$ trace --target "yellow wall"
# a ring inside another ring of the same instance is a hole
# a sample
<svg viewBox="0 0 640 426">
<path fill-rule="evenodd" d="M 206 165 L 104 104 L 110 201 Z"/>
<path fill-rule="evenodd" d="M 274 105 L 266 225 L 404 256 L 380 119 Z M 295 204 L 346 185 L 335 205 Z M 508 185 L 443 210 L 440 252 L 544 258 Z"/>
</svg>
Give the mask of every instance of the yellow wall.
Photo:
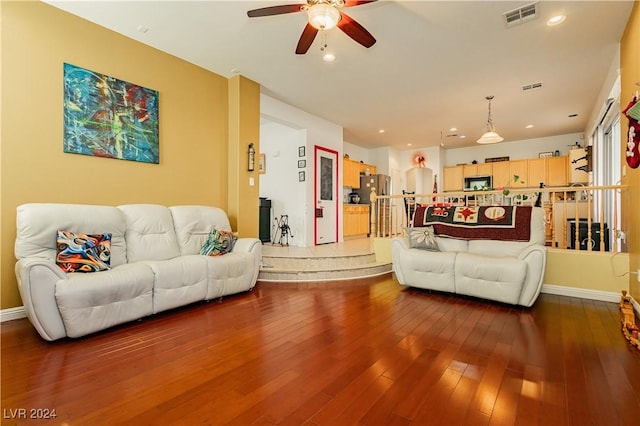
<svg viewBox="0 0 640 426">
<path fill-rule="evenodd" d="M 0 243 L 1 309 L 21 305 L 14 274 L 15 211 L 19 204 L 31 202 L 51 202 L 117 205 L 126 203 L 189 204 L 213 205 L 228 209 L 229 187 L 252 196 L 245 179 L 231 184 L 229 153 L 229 80 L 40 2 L 3 2 L 1 8 L 2 93 L 1 102 L 2 124 L 0 146 Z M 63 153 L 63 62 L 83 67 L 160 91 L 160 165 Z M 245 108 L 259 109 L 259 86 L 247 79 L 244 83 L 253 90 L 239 101 L 251 104 Z M 242 132 L 258 134 L 259 116 L 252 122 L 244 120 Z M 257 222 L 257 188 L 255 200 L 245 203 L 248 216 L 252 208 Z M 242 236 L 258 236 L 257 228 L 250 225 Z"/>
<path fill-rule="evenodd" d="M 253 236 L 258 235 L 258 216 L 253 209 L 246 209 L 247 205 L 256 205 L 259 197 L 259 176 L 258 165 L 260 149 L 259 138 L 259 128 L 251 124 L 260 121 L 260 114 L 259 103 L 248 101 L 260 96 L 259 86 L 243 77 L 235 76 L 229 80 L 229 131 L 230 184 L 228 202 L 228 210 L 232 226 L 242 236 L 249 235 Z M 250 143 L 255 145 L 254 172 L 248 172 L 248 148 Z"/>
<path fill-rule="evenodd" d="M 629 256 L 625 253 L 590 252 L 547 248 L 547 263 L 543 280 L 543 284 L 562 286 L 588 290 L 593 290 L 616 293 L 627 289 L 627 278 L 625 274 Z"/>
<path fill-rule="evenodd" d="M 640 3 L 636 1 L 621 41 L 621 108 L 625 108 L 634 93 L 640 90 Z M 623 221 L 624 227 L 627 231 L 629 258 L 628 270 L 633 271 L 640 269 L 640 168 L 634 169 L 626 167 L 626 175 L 622 179 L 622 183 L 629 186 L 628 198 L 623 206 Z M 628 128 L 628 120 L 623 117 L 621 128 L 622 164 L 627 165 L 625 156 Z M 630 274 L 628 280 L 630 294 L 638 301 L 640 301 L 640 283 L 638 283 L 636 275 Z"/>
</svg>

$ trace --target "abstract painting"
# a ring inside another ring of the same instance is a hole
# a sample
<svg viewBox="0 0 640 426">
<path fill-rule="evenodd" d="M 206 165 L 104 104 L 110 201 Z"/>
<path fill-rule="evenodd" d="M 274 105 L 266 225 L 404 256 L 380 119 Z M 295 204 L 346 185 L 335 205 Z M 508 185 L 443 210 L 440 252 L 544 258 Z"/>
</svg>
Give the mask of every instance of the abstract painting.
<svg viewBox="0 0 640 426">
<path fill-rule="evenodd" d="M 64 131 L 63 152 L 159 164 L 159 139 L 158 92 L 150 89 L 69 64 L 64 63 Z"/>
</svg>

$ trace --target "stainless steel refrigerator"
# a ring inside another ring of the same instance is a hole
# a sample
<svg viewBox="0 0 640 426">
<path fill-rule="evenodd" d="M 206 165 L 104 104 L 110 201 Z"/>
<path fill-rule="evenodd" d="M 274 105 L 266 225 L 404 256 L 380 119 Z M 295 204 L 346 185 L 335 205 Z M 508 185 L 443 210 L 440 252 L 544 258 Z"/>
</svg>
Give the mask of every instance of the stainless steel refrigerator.
<svg viewBox="0 0 640 426">
<path fill-rule="evenodd" d="M 370 225 L 372 215 L 376 215 L 376 221 L 378 228 L 378 232 L 384 235 L 389 233 L 391 220 L 390 215 L 390 202 L 383 203 L 381 208 L 371 205 L 371 188 L 374 187 L 378 196 L 383 195 L 391 195 L 391 180 L 390 176 L 379 174 L 364 176 L 360 176 L 360 187 L 357 191 L 360 197 L 360 204 L 370 204 Z M 370 228 L 369 235 L 373 232 L 378 234 Z"/>
<path fill-rule="evenodd" d="M 371 188 L 375 187 L 377 195 L 390 195 L 391 185 L 391 181 L 390 176 L 379 174 L 373 174 L 375 175 L 364 176 L 360 176 L 360 188 L 356 192 L 360 195 L 360 204 L 371 204 L 370 200 Z"/>
</svg>

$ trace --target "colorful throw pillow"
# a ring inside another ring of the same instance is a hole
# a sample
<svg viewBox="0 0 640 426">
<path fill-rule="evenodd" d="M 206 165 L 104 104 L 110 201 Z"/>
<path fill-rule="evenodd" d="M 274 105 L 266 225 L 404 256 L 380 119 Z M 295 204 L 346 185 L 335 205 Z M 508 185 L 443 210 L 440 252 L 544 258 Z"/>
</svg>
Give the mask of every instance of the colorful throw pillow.
<svg viewBox="0 0 640 426">
<path fill-rule="evenodd" d="M 426 227 L 422 227 L 406 228 L 405 231 L 409 239 L 411 249 L 412 248 L 421 249 L 431 251 L 440 251 L 438 245 L 435 234 L 433 226 L 428 226 Z"/>
<path fill-rule="evenodd" d="M 92 235 L 62 231 L 57 231 L 57 247 L 56 264 L 65 272 L 96 272 L 110 269 L 111 241 L 111 233 L 99 234 L 90 234 Z"/>
<path fill-rule="evenodd" d="M 232 250 L 237 238 L 231 231 L 219 230 L 214 229 L 209 234 L 207 239 L 201 249 L 200 254 L 210 256 L 219 256 L 228 253 Z"/>
</svg>

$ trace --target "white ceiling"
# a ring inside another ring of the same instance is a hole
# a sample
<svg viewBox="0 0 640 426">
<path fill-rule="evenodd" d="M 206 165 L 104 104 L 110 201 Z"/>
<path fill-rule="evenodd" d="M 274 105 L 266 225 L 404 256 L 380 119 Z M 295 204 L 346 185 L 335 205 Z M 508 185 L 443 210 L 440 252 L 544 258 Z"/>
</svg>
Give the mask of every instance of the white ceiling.
<svg viewBox="0 0 640 426">
<path fill-rule="evenodd" d="M 380 1 L 342 10 L 370 31 L 378 42 L 369 49 L 362 47 L 336 28 L 326 33 L 327 49 L 336 54 L 337 60 L 332 63 L 322 62 L 320 34 L 306 55 L 295 55 L 294 50 L 306 21 L 306 14 L 298 13 L 248 19 L 246 12 L 256 8 L 298 1 L 83 1 L 46 1 L 55 6 L 226 77 L 238 73 L 261 84 L 263 93 L 344 127 L 344 141 L 369 148 L 384 146 L 405 149 L 438 145 L 443 132 L 445 146 L 449 148 L 473 145 L 485 130 L 487 115 L 486 95 L 494 95 L 492 114 L 497 130 L 507 142 L 583 131 L 614 58 L 633 3 L 629 1 L 539 1 L 537 19 L 509 28 L 504 24 L 502 14 L 531 1 Z M 563 24 L 553 27 L 546 26 L 547 19 L 560 12 L 568 17 Z M 522 92 L 522 85 L 543 82 L 543 88 Z M 453 126 L 467 139 L 448 136 Z M 536 127 L 524 129 L 530 123 Z"/>
</svg>

